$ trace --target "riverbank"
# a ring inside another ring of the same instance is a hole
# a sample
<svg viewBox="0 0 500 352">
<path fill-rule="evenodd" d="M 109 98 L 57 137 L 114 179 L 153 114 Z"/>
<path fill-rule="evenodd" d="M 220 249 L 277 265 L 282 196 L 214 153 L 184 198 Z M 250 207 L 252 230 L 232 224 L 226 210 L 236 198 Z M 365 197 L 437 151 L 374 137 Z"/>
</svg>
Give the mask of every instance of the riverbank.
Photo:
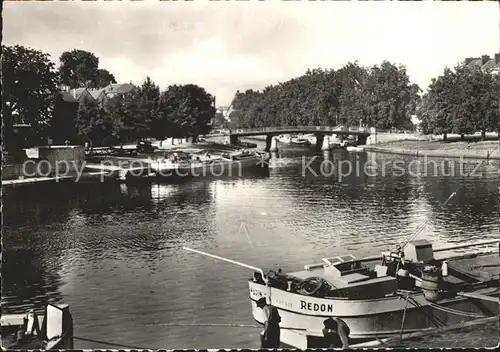
<svg viewBox="0 0 500 352">
<path fill-rule="evenodd" d="M 434 348 L 460 348 L 475 347 L 492 348 L 498 345 L 499 341 L 498 328 L 499 330 L 498 317 L 490 317 L 473 322 L 462 324 L 462 326 L 444 330 L 445 331 L 438 330 L 432 333 L 423 333 L 419 336 L 414 336 L 403 340 L 401 344 L 395 342 L 388 346 L 397 347 L 404 344 L 404 348 L 427 348 L 431 346 Z"/>
<path fill-rule="evenodd" d="M 28 168 L 26 175 L 23 175 L 22 167 L 20 164 L 18 170 L 19 177 L 2 180 L 3 189 L 42 185 L 46 184 L 68 182 L 99 182 L 111 180 L 119 180 L 121 174 L 130 170 L 108 166 L 104 168 L 99 165 L 94 165 L 93 162 L 98 164 L 107 158 L 133 161 L 144 157 L 144 155 L 132 157 L 92 156 L 87 155 L 81 170 L 66 173 L 62 171 L 58 172 L 51 169 L 43 170 L 37 173 L 33 172 Z M 241 149 L 241 147 L 222 143 L 215 141 L 203 141 L 196 143 L 180 141 L 176 144 L 168 143 L 163 143 L 160 147 L 160 142 L 158 141 L 152 144 L 159 147 L 154 154 L 147 154 L 150 156 L 155 155 L 159 157 L 164 157 L 164 152 L 172 152 L 199 153 L 204 151 L 214 155 L 216 155 Z M 38 158 L 39 154 L 38 148 L 30 148 L 27 152 L 31 157 Z M 130 149 L 135 148 L 135 144 L 123 145 L 123 149 Z M 36 169 L 36 161 L 33 161 L 33 165 Z"/>
<path fill-rule="evenodd" d="M 478 142 L 458 141 L 411 141 L 407 140 L 405 141 L 396 141 L 377 144 L 376 146 L 372 145 L 363 146 L 364 150 L 383 153 L 407 155 L 419 157 L 434 157 L 457 158 L 486 159 L 495 159 L 500 160 L 500 150 L 498 141 L 482 141 Z"/>
</svg>

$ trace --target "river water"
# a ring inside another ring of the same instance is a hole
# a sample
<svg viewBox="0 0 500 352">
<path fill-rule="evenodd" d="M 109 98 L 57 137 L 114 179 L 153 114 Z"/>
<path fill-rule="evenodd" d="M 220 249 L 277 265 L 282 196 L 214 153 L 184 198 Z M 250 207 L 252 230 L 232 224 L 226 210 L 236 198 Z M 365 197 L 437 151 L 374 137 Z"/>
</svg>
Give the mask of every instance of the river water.
<svg viewBox="0 0 500 352">
<path fill-rule="evenodd" d="M 167 326 L 171 324 L 253 324 L 246 281 L 253 273 L 247 269 L 184 251 L 181 247 L 186 246 L 268 269 L 300 270 L 303 265 L 316 262 L 323 257 L 350 253 L 358 257 L 376 254 L 393 246 L 425 224 L 419 238 L 431 239 L 436 247 L 448 244 L 499 238 L 498 163 L 485 163 L 472 173 L 477 161 L 468 161 L 462 171 L 458 161 L 446 163 L 439 159 L 426 170 L 414 158 L 370 153 L 351 154 L 341 151 L 314 155 L 310 152 L 288 150 L 275 155 L 270 168 L 245 173 L 240 177 L 225 177 L 180 183 L 129 186 L 114 184 L 63 184 L 11 191 L 3 199 L 4 204 L 2 308 L 4 312 L 18 312 L 33 307 L 39 309 L 48 301 L 69 303 L 73 317 L 76 336 L 143 348 L 259 348 L 259 329 L 248 327 Z M 327 167 L 346 160 L 363 165 L 368 161 L 379 166 L 376 171 L 347 174 L 344 165 L 331 172 Z M 111 348 L 102 344 L 76 340 L 75 348 Z M 403 172 L 395 173 L 394 160 Z M 455 190 L 457 195 L 446 202 Z"/>
</svg>

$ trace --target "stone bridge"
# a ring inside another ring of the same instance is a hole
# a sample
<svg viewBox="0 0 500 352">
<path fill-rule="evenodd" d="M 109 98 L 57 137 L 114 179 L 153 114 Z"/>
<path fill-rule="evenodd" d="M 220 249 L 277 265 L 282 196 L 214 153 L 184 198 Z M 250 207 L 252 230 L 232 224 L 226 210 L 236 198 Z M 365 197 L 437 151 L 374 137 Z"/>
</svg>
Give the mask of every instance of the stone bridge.
<svg viewBox="0 0 500 352">
<path fill-rule="evenodd" d="M 367 140 L 371 133 L 375 133 L 375 128 L 355 127 L 348 127 L 340 125 L 338 126 L 281 126 L 257 128 L 222 130 L 207 135 L 207 137 L 213 137 L 228 136 L 230 144 L 238 144 L 238 137 L 266 135 L 266 151 L 277 151 L 277 140 L 275 136 L 283 134 L 314 134 L 316 137 L 316 147 L 319 149 L 329 149 L 329 138 L 325 140 L 325 136 L 334 134 L 341 139 L 350 136 L 357 136 L 357 145 L 365 145 Z"/>
</svg>

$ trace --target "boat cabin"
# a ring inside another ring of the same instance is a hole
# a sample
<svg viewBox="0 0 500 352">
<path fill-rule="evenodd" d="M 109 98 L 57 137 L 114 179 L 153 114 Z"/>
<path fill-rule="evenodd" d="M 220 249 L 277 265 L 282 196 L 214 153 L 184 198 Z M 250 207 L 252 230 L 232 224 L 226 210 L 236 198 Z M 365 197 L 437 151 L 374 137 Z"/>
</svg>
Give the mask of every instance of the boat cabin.
<svg viewBox="0 0 500 352">
<path fill-rule="evenodd" d="M 396 277 L 388 276 L 386 270 L 381 266 L 373 270 L 363 265 L 361 261 L 352 256 L 343 256 L 345 257 L 323 258 L 323 266 L 315 265 L 306 266 L 304 270 L 287 274 L 285 280 L 295 283 L 288 287 L 288 291 L 294 291 L 297 293 L 311 296 L 353 299 L 370 299 L 384 297 L 396 292 L 398 283 Z"/>
<path fill-rule="evenodd" d="M 221 154 L 222 158 L 228 159 L 234 161 L 236 161 L 251 157 L 254 157 L 254 154 L 248 151 L 244 150 L 243 151 L 230 154 L 228 153 Z"/>
</svg>

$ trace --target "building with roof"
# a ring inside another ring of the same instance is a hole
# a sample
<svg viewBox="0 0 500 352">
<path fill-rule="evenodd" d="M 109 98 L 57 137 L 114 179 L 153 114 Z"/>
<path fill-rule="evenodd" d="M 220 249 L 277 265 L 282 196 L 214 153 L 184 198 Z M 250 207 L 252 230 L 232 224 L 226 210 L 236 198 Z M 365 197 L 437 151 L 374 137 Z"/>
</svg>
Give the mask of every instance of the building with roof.
<svg viewBox="0 0 500 352">
<path fill-rule="evenodd" d="M 500 53 L 496 53 L 492 58 L 488 55 L 484 55 L 479 58 L 466 58 L 465 62 L 465 66 L 469 68 L 477 67 L 484 71 L 488 70 L 493 73 L 498 74 L 500 73 Z"/>
<path fill-rule="evenodd" d="M 110 84 L 103 88 L 98 89 L 88 88 L 78 88 L 70 89 L 63 87 L 60 93 L 63 100 L 67 102 L 76 103 L 76 102 L 80 103 L 87 99 L 91 99 L 100 101 L 104 101 L 106 99 L 111 99 L 119 94 L 123 94 L 131 92 L 136 89 L 136 86 L 131 83 L 127 83 L 123 84 Z"/>
<path fill-rule="evenodd" d="M 87 88 L 75 88 L 77 89 L 73 89 L 60 91 L 60 95 L 62 99 L 66 102 L 75 103 L 80 103 L 84 101 L 86 99 L 93 99 L 93 98 L 90 94 Z"/>
<path fill-rule="evenodd" d="M 137 87 L 131 83 L 119 84 L 110 84 L 104 88 L 98 89 L 90 89 L 89 94 L 96 100 L 103 102 L 116 96 L 120 94 L 125 94 L 134 91 Z"/>
<path fill-rule="evenodd" d="M 92 100 L 97 101 L 103 104 L 108 100 L 113 98 L 120 94 L 129 93 L 137 88 L 131 83 L 123 84 L 112 84 L 100 89 L 93 89 L 84 87 L 80 88 L 69 89 L 69 87 L 61 87 L 61 90 L 58 94 L 56 101 L 52 123 L 52 130 L 51 135 L 55 143 L 63 143 L 67 140 L 72 142 L 78 138 L 76 125 L 78 110 L 81 104 L 87 100 Z"/>
</svg>

